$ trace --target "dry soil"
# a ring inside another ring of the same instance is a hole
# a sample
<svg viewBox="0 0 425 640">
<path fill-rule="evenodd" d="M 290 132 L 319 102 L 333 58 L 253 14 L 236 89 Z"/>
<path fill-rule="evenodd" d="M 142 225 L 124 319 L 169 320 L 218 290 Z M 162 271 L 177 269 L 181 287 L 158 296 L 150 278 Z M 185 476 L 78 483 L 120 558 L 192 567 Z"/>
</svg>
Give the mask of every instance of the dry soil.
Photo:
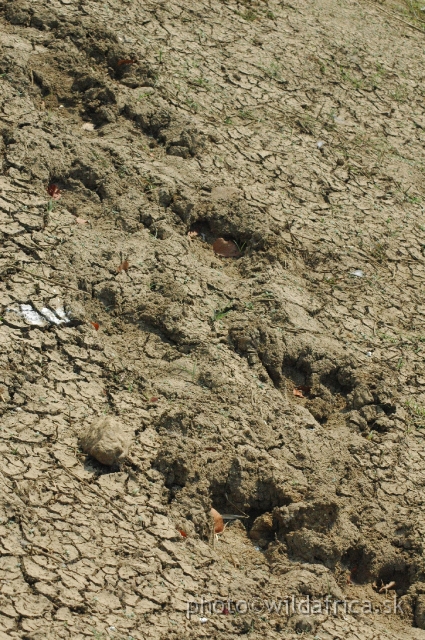
<svg viewBox="0 0 425 640">
<path fill-rule="evenodd" d="M 44 640 L 97 638 L 168 640 L 303 637 L 324 640 L 424 640 L 425 626 L 425 370 L 424 366 L 425 182 L 425 16 L 420 4 L 339 0 L 153 2 L 138 0 L 1 0 L 0 5 L 0 483 L 0 639 Z M 399 598 L 404 614 L 324 612 L 309 617 L 261 610 L 259 602 L 289 596 L 320 599 L 366 599 L 382 610 L 384 598 Z M 254 600 L 253 611 L 186 614 L 188 600 Z M 86 433 L 92 422 L 107 426 L 107 467 L 83 451 L 99 452 Z M 222 534 L 213 536 L 210 508 L 231 516 Z M 212 249 L 217 238 L 232 241 L 235 257 L 223 258 Z"/>
</svg>

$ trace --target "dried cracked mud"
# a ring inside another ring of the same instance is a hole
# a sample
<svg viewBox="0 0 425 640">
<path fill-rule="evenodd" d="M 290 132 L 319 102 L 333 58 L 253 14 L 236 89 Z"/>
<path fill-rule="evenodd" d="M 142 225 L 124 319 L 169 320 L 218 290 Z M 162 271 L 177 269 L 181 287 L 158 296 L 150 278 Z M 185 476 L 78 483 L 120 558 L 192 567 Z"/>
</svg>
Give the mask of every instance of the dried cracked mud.
<svg viewBox="0 0 425 640">
<path fill-rule="evenodd" d="M 187 639 L 210 638 L 425 639 L 424 487 L 425 483 L 425 302 L 425 188 L 424 28 L 416 6 L 344 0 L 145 2 L 138 0 L 4 0 L 0 2 L 0 475 L 0 639 Z M 288 596 L 325 602 L 369 600 L 375 611 L 270 612 L 260 604 Z M 256 602 L 247 612 L 195 610 L 201 599 Z M 225 515 L 225 532 L 214 536 L 210 507 Z M 217 239 L 224 238 L 234 257 L 223 258 L 212 249 Z M 396 597 L 402 611 L 382 614 L 384 599 Z M 105 428 L 102 443 L 93 443 L 93 433 Z"/>
</svg>

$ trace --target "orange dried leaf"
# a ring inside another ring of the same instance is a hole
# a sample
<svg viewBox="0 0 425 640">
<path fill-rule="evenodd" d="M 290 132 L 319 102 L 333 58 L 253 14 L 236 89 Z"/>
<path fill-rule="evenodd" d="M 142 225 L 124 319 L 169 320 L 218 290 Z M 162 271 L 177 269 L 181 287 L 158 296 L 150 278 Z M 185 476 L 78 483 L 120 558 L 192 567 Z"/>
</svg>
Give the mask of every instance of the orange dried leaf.
<svg viewBox="0 0 425 640">
<path fill-rule="evenodd" d="M 117 66 L 127 65 L 129 64 L 133 64 L 137 63 L 137 60 L 135 59 L 121 59 L 117 61 Z"/>
<path fill-rule="evenodd" d="M 394 581 L 390 581 L 389 583 L 382 585 L 378 592 L 379 593 L 387 592 L 387 590 L 394 589 L 396 586 L 396 582 Z"/>
<path fill-rule="evenodd" d="M 79 224 L 83 224 L 87 223 L 87 220 L 83 219 L 79 217 L 76 217 L 75 220 L 76 223 Z"/>
<path fill-rule="evenodd" d="M 125 271 L 127 272 L 129 268 L 129 263 L 127 259 L 121 263 L 117 269 L 117 272 L 120 273 L 121 271 Z"/>
<path fill-rule="evenodd" d="M 294 396 L 299 397 L 305 397 L 304 393 L 305 394 L 309 394 L 311 390 L 311 386 L 301 385 L 297 386 L 293 391 Z"/>
<path fill-rule="evenodd" d="M 151 398 L 150 398 L 149 402 L 153 403 L 157 402 L 159 398 L 157 397 L 153 397 Z"/>
<path fill-rule="evenodd" d="M 214 533 L 219 534 L 217 533 L 222 533 L 224 529 L 224 522 L 222 516 L 213 508 L 211 508 L 211 515 L 214 521 Z"/>
<path fill-rule="evenodd" d="M 182 530 L 178 530 L 182 537 L 187 538 L 187 534 L 186 532 Z"/>
<path fill-rule="evenodd" d="M 100 326 L 99 323 L 95 322 L 91 322 L 92 326 L 94 327 L 96 331 L 98 330 Z"/>
<path fill-rule="evenodd" d="M 61 195 L 61 192 L 59 188 L 55 184 L 51 184 L 47 187 L 47 191 L 52 198 L 56 200 L 60 199 Z"/>
<path fill-rule="evenodd" d="M 216 254 L 220 256 L 228 258 L 233 257 L 237 257 L 240 255 L 240 251 L 234 242 L 230 240 L 226 240 L 222 238 L 218 238 L 213 244 L 213 249 Z"/>
</svg>

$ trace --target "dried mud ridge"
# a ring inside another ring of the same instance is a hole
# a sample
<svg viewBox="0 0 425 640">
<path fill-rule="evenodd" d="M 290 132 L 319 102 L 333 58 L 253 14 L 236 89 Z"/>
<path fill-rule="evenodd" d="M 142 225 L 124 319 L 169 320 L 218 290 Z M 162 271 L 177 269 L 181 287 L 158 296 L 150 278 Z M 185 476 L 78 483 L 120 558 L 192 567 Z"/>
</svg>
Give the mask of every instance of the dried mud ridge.
<svg viewBox="0 0 425 640">
<path fill-rule="evenodd" d="M 424 35 L 376 9 L 373 3 L 217 1 L 189 3 L 126 1 L 0 1 L 0 306 L 1 501 L 0 506 L 0 639 L 113 638 L 298 638 L 425 639 L 424 496 L 425 471 L 424 270 Z M 317 615 L 310 617 L 257 613 L 186 617 L 187 600 L 276 598 L 288 595 L 370 600 L 379 607 L 387 595 L 372 588 L 378 586 L 395 582 L 388 594 L 401 599 L 404 615 Z M 80 436 L 94 420 L 107 418 L 108 439 L 121 432 L 103 464 L 82 452 L 96 446 Z M 238 515 L 217 539 L 212 534 L 211 505 L 221 513 Z M 211 249 L 218 237 L 236 242 L 240 257 L 224 259 Z M 49 198 L 48 185 L 56 185 L 62 198 Z"/>
</svg>

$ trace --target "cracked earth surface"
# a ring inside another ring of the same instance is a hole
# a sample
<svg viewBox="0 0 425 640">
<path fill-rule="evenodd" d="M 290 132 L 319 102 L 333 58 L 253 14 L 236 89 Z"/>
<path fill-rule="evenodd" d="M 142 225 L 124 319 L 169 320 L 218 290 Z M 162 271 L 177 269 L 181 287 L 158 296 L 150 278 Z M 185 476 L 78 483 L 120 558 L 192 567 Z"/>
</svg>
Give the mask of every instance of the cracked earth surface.
<svg viewBox="0 0 425 640">
<path fill-rule="evenodd" d="M 72 0 L 0 1 L 0 639 L 112 638 L 127 639 L 238 638 L 395 639 L 425 639 L 424 489 L 425 378 L 424 355 L 425 191 L 424 30 L 396 4 L 321 0 L 164 2 Z M 371 601 L 376 611 L 389 596 L 398 598 L 404 614 L 326 613 L 310 616 L 262 611 L 186 615 L 188 600 L 274 600 L 288 596 Z M 109 418 L 131 447 L 113 466 L 104 466 L 82 450 L 81 434 L 98 418 Z M 210 508 L 231 516 L 222 534 L 214 537 Z M 218 237 L 230 242 L 237 257 L 223 258 L 211 248 Z M 57 185 L 61 198 L 49 197 L 48 185 Z M 378 588 L 393 583 L 387 595 Z"/>
</svg>

